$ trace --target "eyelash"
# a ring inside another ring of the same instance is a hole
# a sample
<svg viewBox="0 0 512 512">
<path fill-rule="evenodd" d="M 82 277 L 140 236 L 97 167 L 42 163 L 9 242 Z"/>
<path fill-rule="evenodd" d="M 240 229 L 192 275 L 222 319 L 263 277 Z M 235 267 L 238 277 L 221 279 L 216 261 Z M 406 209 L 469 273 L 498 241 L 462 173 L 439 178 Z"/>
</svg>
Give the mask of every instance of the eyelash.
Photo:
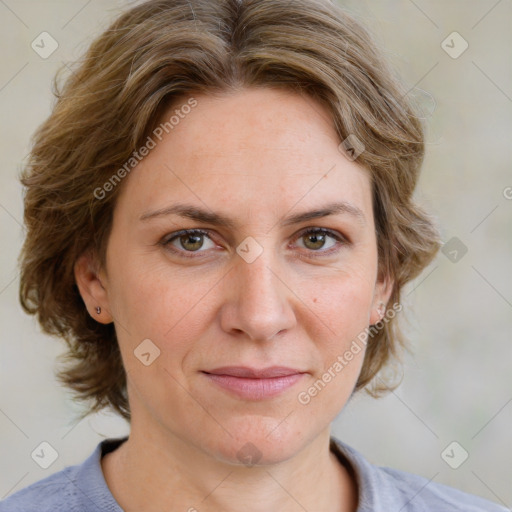
<svg viewBox="0 0 512 512">
<path fill-rule="evenodd" d="M 321 257 L 330 256 L 341 249 L 340 245 L 347 245 L 350 243 L 348 239 L 340 234 L 325 228 L 308 228 L 300 233 L 295 240 L 297 240 L 307 235 L 314 234 L 326 234 L 340 243 L 335 246 L 327 250 L 320 250 L 316 251 L 312 250 L 307 250 L 310 254 L 308 257 L 316 258 Z M 189 230 L 181 230 L 163 238 L 159 243 L 171 252 L 186 258 L 201 258 L 205 256 L 196 256 L 195 253 L 207 252 L 205 251 L 192 251 L 178 250 L 170 245 L 171 242 L 185 235 L 203 235 L 211 239 L 209 231 L 201 229 L 191 229 Z"/>
</svg>

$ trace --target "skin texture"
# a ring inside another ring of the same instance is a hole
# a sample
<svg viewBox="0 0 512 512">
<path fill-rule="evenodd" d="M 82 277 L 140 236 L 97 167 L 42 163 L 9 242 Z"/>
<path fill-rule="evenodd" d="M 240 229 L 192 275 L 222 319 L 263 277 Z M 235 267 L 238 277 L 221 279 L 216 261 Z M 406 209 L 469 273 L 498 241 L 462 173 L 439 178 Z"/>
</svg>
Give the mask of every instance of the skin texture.
<svg viewBox="0 0 512 512">
<path fill-rule="evenodd" d="M 107 249 L 106 268 L 100 268 L 90 254 L 76 261 L 75 278 L 91 316 L 102 323 L 114 322 L 127 375 L 132 420 L 129 440 L 102 460 L 103 473 L 114 496 L 125 510 L 276 511 L 356 511 L 356 484 L 328 448 L 331 424 L 349 399 L 361 370 L 364 348 L 305 406 L 298 401 L 298 394 L 308 389 L 349 347 L 358 334 L 381 318 L 377 306 L 388 301 L 392 284 L 377 281 L 377 252 L 370 180 L 366 170 L 340 152 L 338 138 L 328 111 L 310 97 L 269 88 L 251 88 L 216 96 L 196 95 L 198 103 L 123 181 Z M 228 365 L 256 367 L 287 366 L 306 372 L 297 384 L 273 398 L 247 401 L 217 386 L 202 372 Z M 227 228 L 168 214 L 141 221 L 141 215 L 179 203 L 186 203 L 230 217 L 236 226 Z M 315 210 L 335 201 L 344 201 L 359 209 L 365 217 L 342 213 L 285 226 L 282 219 L 301 212 Z M 160 355 L 147 367 L 133 353 L 146 338 L 160 349 Z M 264 251 L 249 264 L 235 250 L 250 236 Z M 261 456 L 254 466 L 244 465 L 239 458 L 250 442 Z M 210 235 L 198 239 L 169 236 L 183 229 L 205 229 Z M 340 235 L 342 240 L 302 233 L 308 228 L 326 228 Z"/>
</svg>

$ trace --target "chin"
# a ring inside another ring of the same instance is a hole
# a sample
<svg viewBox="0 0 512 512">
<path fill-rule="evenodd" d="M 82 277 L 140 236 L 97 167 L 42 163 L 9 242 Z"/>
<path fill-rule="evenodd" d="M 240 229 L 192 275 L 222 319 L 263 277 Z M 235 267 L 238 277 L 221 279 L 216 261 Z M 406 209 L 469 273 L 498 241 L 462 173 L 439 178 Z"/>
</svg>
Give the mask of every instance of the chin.
<svg viewBox="0 0 512 512">
<path fill-rule="evenodd" d="M 308 440 L 304 435 L 304 429 L 297 428 L 281 419 L 277 422 L 275 418 L 246 416 L 243 421 L 236 422 L 236 427 L 231 424 L 227 430 L 233 435 L 231 436 L 224 430 L 222 436 L 211 440 L 209 450 L 215 458 L 229 464 L 250 466 L 259 465 L 270 465 L 282 462 L 291 458 L 300 451 Z"/>
</svg>

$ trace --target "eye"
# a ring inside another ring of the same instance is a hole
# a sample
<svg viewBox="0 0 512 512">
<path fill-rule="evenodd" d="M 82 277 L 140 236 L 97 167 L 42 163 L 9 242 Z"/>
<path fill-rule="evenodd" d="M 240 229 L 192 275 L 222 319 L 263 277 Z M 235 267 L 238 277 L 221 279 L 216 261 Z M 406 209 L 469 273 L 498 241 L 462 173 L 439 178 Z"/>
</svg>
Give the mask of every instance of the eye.
<svg viewBox="0 0 512 512">
<path fill-rule="evenodd" d="M 172 252 L 177 253 L 186 257 L 196 257 L 194 256 L 187 256 L 186 253 L 206 252 L 199 249 L 204 248 L 205 236 L 210 242 L 212 247 L 206 247 L 206 249 L 214 248 L 215 246 L 214 242 L 210 239 L 208 231 L 196 229 L 193 230 L 183 230 L 173 234 L 169 237 L 165 237 L 161 242 L 161 244 Z"/>
<path fill-rule="evenodd" d="M 342 235 L 324 228 L 311 228 L 302 232 L 297 239 L 303 241 L 303 246 L 311 252 L 317 252 L 322 253 L 317 256 L 325 255 L 329 255 L 339 250 L 339 245 L 347 244 L 349 242 Z M 328 239 L 331 239 L 331 243 L 328 243 Z M 318 255 L 312 255 L 315 257 Z"/>
<path fill-rule="evenodd" d="M 217 246 L 210 237 L 209 231 L 198 229 L 192 230 L 181 230 L 163 238 L 160 243 L 163 246 L 169 251 L 184 257 L 194 258 Z M 310 257 L 317 257 L 330 255 L 340 249 L 340 245 L 345 245 L 349 243 L 347 239 L 339 233 L 323 228 L 311 228 L 300 233 L 296 240 L 301 240 Z M 205 246 L 205 239 L 209 241 L 211 247 Z M 197 256 L 193 253 L 200 253 Z"/>
</svg>

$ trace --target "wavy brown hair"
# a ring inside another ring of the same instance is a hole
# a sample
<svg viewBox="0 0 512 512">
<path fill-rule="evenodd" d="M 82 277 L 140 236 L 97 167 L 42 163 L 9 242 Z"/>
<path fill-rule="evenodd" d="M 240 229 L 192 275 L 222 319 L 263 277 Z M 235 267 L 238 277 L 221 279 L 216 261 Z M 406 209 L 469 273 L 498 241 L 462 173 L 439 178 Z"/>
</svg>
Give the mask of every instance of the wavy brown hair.
<svg viewBox="0 0 512 512">
<path fill-rule="evenodd" d="M 413 202 L 413 194 L 424 155 L 424 130 L 403 88 L 366 29 L 351 16 L 327 0 L 149 0 L 121 14 L 91 45 L 60 86 L 58 72 L 53 83 L 56 101 L 50 116 L 37 130 L 21 180 L 25 187 L 24 216 L 27 232 L 21 256 L 20 302 L 27 313 L 35 314 L 44 332 L 64 338 L 68 348 L 57 376 L 77 397 L 90 403 L 83 416 L 109 406 L 130 421 L 125 374 L 113 324 L 104 325 L 93 320 L 88 313 L 75 282 L 73 269 L 76 259 L 87 250 L 93 250 L 103 265 L 113 214 L 122 182 L 98 200 L 95 194 L 145 141 L 169 106 L 185 96 L 204 93 L 211 94 L 248 87 L 278 87 L 307 94 L 327 107 L 341 141 L 354 134 L 366 147 L 357 161 L 371 172 L 380 277 L 389 276 L 395 283 L 389 303 L 399 303 L 402 286 L 420 273 L 431 261 L 439 248 L 438 234 L 431 219 Z M 397 360 L 404 340 L 395 319 L 385 323 L 368 342 L 364 363 L 356 387 L 376 395 L 391 387 L 375 377 L 386 364 Z"/>
</svg>

